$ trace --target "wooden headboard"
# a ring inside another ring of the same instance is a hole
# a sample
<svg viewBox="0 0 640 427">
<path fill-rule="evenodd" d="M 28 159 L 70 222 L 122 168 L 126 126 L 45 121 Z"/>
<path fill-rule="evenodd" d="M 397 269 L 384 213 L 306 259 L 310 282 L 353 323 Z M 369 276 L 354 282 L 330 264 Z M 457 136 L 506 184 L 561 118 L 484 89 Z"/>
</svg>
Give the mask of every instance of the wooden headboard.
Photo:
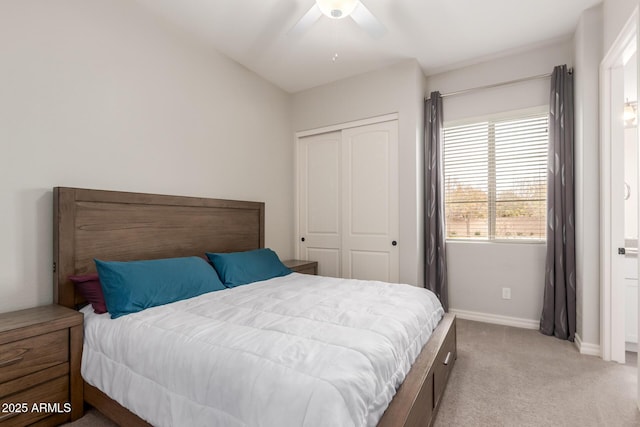
<svg viewBox="0 0 640 427">
<path fill-rule="evenodd" d="M 264 247 L 264 203 L 163 195 L 56 187 L 54 194 L 54 299 L 58 304 L 73 308 L 84 302 L 68 279 L 68 276 L 95 272 L 94 258 L 120 261 L 191 256 L 204 256 L 205 252 L 227 252 L 251 250 Z"/>
</svg>

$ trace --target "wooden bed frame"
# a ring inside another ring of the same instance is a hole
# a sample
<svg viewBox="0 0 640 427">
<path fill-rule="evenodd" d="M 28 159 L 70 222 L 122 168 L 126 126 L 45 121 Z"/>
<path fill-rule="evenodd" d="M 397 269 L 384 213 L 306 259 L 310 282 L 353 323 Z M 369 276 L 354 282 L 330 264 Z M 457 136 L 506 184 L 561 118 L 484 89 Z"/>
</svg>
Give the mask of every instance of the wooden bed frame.
<svg viewBox="0 0 640 427">
<path fill-rule="evenodd" d="M 205 252 L 226 252 L 250 250 L 264 247 L 264 231 L 265 203 L 83 189 L 56 187 L 54 191 L 54 298 L 58 304 L 76 309 L 85 303 L 69 280 L 68 276 L 95 272 L 94 258 L 113 260 L 153 259 L 186 256 L 203 256 Z M 378 424 L 379 427 L 402 426 L 428 426 L 433 424 L 440 400 L 456 357 L 456 329 L 455 316 L 446 314 L 425 346 Z M 148 426 L 149 424 L 91 385 L 84 383 L 77 393 L 83 394 L 82 399 L 120 426 Z"/>
</svg>

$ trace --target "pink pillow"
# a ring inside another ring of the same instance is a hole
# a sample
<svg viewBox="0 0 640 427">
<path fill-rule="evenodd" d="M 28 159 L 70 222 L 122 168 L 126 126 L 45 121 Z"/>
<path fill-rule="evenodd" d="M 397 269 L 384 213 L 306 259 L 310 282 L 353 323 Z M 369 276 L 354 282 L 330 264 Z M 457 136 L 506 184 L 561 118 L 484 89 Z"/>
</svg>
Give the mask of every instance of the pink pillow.
<svg viewBox="0 0 640 427">
<path fill-rule="evenodd" d="M 108 311 L 105 302 L 103 293 L 98 274 L 93 272 L 92 274 L 73 276 L 69 276 L 69 278 L 75 285 L 76 290 L 82 295 L 84 299 L 92 305 L 95 313 L 100 314 L 107 313 Z"/>
</svg>

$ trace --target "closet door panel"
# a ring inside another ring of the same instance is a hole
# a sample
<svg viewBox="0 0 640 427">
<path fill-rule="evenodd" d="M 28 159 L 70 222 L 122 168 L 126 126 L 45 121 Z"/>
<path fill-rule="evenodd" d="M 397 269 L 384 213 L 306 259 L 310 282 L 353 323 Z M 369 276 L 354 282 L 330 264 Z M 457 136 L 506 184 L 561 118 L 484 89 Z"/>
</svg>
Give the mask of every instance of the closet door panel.
<svg viewBox="0 0 640 427">
<path fill-rule="evenodd" d="M 340 249 L 321 248 L 313 247 L 311 248 L 307 248 L 305 259 L 319 262 L 318 263 L 318 276 L 337 277 L 341 277 L 339 269 L 340 263 Z"/>
<path fill-rule="evenodd" d="M 352 235 L 373 236 L 385 236 L 389 234 L 389 210 L 380 208 L 389 205 L 390 199 L 388 178 L 390 174 L 389 167 L 389 160 L 390 144 L 387 132 L 381 131 L 371 131 L 367 132 L 363 130 L 351 137 L 347 146 L 349 151 L 348 156 L 350 160 L 348 167 L 350 171 L 348 192 L 350 197 L 349 204 L 349 221 Z"/>
<path fill-rule="evenodd" d="M 350 278 L 398 282 L 398 246 L 392 243 L 398 239 L 398 137 L 397 121 L 392 121 L 342 130 L 342 137 L 342 213 L 342 241 L 343 277 Z"/>
<path fill-rule="evenodd" d="M 336 132 L 304 137 L 299 140 L 298 152 L 299 214 L 299 253 L 301 258 L 318 262 L 319 268 L 319 275 L 341 277 L 341 181 L 341 132 Z"/>
</svg>

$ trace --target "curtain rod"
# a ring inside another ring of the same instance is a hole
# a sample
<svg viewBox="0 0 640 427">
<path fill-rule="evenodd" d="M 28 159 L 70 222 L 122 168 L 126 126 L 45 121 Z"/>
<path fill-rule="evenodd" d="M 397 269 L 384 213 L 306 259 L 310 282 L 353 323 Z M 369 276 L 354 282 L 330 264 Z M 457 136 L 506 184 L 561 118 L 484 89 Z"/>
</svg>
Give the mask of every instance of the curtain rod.
<svg viewBox="0 0 640 427">
<path fill-rule="evenodd" d="M 493 88 L 522 82 L 550 77 L 553 74 L 551 73 L 544 74 L 522 78 L 503 82 L 482 86 L 471 88 L 461 90 L 440 95 L 442 98 L 459 95 L 475 91 Z"/>
</svg>

